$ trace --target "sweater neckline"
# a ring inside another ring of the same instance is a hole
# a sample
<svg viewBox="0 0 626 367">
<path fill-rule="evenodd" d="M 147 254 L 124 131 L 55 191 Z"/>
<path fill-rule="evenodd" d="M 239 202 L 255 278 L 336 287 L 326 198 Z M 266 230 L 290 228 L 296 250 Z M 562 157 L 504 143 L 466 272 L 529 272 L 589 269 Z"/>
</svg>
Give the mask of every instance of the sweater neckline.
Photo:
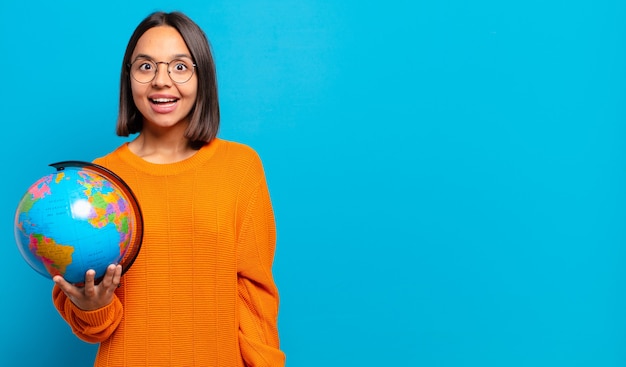
<svg viewBox="0 0 626 367">
<path fill-rule="evenodd" d="M 197 167 L 207 161 L 213 156 L 219 145 L 223 143 L 222 139 L 214 138 L 210 143 L 200 148 L 196 153 L 189 157 L 178 162 L 161 164 L 149 162 L 134 154 L 129 148 L 129 142 L 125 143 L 118 148 L 118 153 L 121 159 L 125 161 L 134 168 L 148 174 L 157 176 L 174 175 Z"/>
</svg>

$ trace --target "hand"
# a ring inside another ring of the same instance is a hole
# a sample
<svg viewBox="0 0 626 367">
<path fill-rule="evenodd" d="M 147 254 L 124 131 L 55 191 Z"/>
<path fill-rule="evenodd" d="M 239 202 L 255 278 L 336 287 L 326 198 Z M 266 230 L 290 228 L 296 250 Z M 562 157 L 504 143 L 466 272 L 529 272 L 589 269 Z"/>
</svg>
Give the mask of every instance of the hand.
<svg viewBox="0 0 626 367">
<path fill-rule="evenodd" d="M 88 270 L 85 275 L 85 279 L 84 286 L 79 287 L 68 282 L 61 276 L 58 275 L 53 277 L 53 280 L 56 284 L 76 306 L 83 310 L 88 311 L 95 310 L 106 306 L 113 301 L 114 292 L 120 284 L 122 272 L 121 265 L 110 264 L 107 268 L 104 277 L 96 286 L 95 281 L 95 270 Z"/>
</svg>

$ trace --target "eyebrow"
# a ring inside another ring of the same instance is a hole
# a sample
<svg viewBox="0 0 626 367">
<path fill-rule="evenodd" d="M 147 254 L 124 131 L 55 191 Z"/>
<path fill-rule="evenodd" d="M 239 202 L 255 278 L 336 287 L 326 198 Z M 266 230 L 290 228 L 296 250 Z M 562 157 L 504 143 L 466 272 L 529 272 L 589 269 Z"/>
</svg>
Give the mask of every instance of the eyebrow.
<svg viewBox="0 0 626 367">
<path fill-rule="evenodd" d="M 134 60 L 141 59 L 146 59 L 153 60 L 155 59 L 151 56 L 146 54 L 138 54 L 134 59 Z M 193 60 L 191 56 L 187 54 L 174 54 L 172 60 L 174 60 L 180 58 L 188 58 L 192 60 Z"/>
</svg>

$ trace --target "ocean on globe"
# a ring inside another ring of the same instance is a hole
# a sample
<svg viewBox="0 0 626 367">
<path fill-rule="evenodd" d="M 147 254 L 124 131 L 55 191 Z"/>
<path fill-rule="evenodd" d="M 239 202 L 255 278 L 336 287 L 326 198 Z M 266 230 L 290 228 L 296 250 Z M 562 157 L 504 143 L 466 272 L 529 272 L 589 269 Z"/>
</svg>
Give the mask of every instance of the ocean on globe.
<svg viewBox="0 0 626 367">
<path fill-rule="evenodd" d="M 139 252 L 143 234 L 143 221 L 139 205 L 132 191 L 121 178 L 111 171 L 99 165 L 80 161 L 67 161 L 49 165 L 56 168 L 56 172 L 40 178 L 27 189 L 16 209 L 14 227 L 16 243 L 23 258 L 35 271 L 48 278 L 58 275 L 62 276 L 69 282 L 76 284 L 83 283 L 86 270 L 92 269 L 96 271 L 96 279 L 101 280 L 109 264 L 121 264 L 124 273 L 128 271 Z"/>
</svg>

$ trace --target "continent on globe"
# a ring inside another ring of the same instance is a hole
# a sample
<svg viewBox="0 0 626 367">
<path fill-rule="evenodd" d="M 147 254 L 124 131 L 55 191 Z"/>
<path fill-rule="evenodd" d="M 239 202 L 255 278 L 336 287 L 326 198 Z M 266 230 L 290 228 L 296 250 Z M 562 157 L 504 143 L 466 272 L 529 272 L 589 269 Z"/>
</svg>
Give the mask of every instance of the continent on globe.
<svg viewBox="0 0 626 367">
<path fill-rule="evenodd" d="M 30 248 L 37 256 L 41 257 L 43 264 L 52 276 L 65 274 L 67 266 L 72 263 L 72 255 L 74 251 L 73 247 L 56 243 L 54 239 L 48 238 L 39 234 L 32 234 L 31 239 Z"/>
</svg>

